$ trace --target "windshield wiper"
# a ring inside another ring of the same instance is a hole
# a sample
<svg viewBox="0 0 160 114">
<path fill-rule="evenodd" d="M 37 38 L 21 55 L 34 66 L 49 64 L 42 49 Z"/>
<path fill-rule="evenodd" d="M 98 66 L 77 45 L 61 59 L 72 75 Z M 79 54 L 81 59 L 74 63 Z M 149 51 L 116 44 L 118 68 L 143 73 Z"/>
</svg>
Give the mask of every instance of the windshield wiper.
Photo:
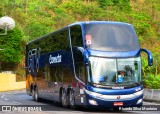
<svg viewBox="0 0 160 114">
<path fill-rule="evenodd" d="M 140 85 L 141 85 L 141 82 L 135 82 L 135 84 Z"/>
</svg>

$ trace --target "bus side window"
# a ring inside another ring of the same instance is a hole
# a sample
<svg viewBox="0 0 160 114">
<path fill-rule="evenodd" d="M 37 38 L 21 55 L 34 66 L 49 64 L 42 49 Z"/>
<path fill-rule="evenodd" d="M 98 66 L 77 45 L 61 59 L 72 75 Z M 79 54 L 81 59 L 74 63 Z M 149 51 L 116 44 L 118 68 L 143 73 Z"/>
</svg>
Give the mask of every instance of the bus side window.
<svg viewBox="0 0 160 114">
<path fill-rule="evenodd" d="M 85 68 L 83 64 L 84 63 L 79 63 L 75 65 L 76 71 L 76 75 L 81 81 L 85 82 Z"/>
<path fill-rule="evenodd" d="M 75 73 L 78 78 L 84 82 L 85 82 L 85 73 L 84 62 L 84 58 L 83 54 L 80 49 L 80 47 L 84 47 L 83 44 L 82 33 L 81 26 L 77 25 L 76 26 L 72 26 L 70 29 L 72 47 L 74 60 L 75 69 Z"/>
<path fill-rule="evenodd" d="M 66 28 L 58 32 L 54 33 L 51 35 L 52 39 L 53 40 L 49 41 L 49 42 L 53 43 L 50 45 L 52 51 L 55 50 L 67 50 L 69 47 L 68 32 L 68 28 L 67 30 Z"/>
<path fill-rule="evenodd" d="M 74 64 L 75 68 L 76 73 L 75 71 L 77 77 L 78 77 L 80 80 L 85 81 L 84 77 L 85 75 L 84 71 L 85 72 L 84 64 L 84 60 L 82 52 L 76 48 L 73 48 Z"/>
<path fill-rule="evenodd" d="M 76 46 L 79 47 L 83 47 L 83 45 L 82 32 L 81 27 L 76 25 L 76 26 L 71 27 L 70 29 L 71 33 L 70 32 L 71 36 L 71 39 L 72 47 Z"/>
<path fill-rule="evenodd" d="M 63 75 L 62 73 L 62 82 L 67 83 L 71 82 L 72 81 L 72 77 L 71 72 L 68 66 L 64 65 L 66 66 L 63 66 L 62 71 Z"/>
</svg>

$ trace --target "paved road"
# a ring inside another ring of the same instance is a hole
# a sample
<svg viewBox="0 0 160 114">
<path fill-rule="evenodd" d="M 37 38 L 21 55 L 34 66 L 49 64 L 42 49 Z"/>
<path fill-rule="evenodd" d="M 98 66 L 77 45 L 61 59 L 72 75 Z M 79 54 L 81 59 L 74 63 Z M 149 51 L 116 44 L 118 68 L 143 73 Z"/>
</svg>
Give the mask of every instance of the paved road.
<svg viewBox="0 0 160 114">
<path fill-rule="evenodd" d="M 32 97 L 27 95 L 24 89 L 20 91 L 16 91 L 4 92 L 0 92 L 0 104 L 1 106 L 10 105 L 15 105 L 21 108 L 15 108 L 13 109 L 17 111 L 15 111 L 9 112 L 11 111 L 0 111 L 0 113 L 9 114 L 21 114 L 21 113 L 25 114 L 29 113 L 26 111 L 26 107 L 30 107 L 32 108 L 34 104 L 36 108 L 35 110 L 41 110 L 41 107 L 46 106 L 55 111 L 41 111 L 43 112 L 37 111 L 39 112 L 35 111 L 29 112 L 31 114 L 52 114 L 50 113 L 59 114 L 66 114 L 66 112 L 72 114 L 99 114 L 108 113 L 106 114 L 118 113 L 110 110 L 104 111 L 87 111 L 83 109 L 80 109 L 76 110 L 76 111 L 64 108 L 63 108 L 57 103 L 50 102 L 45 100 L 43 100 L 40 102 L 36 102 L 32 100 Z M 117 112 L 120 113 L 124 113 L 141 114 L 151 114 L 149 113 L 159 114 L 160 112 L 160 111 L 135 111 L 127 109 L 127 110 L 128 111 L 124 110 L 121 112 Z M 145 102 L 144 101 L 144 105 L 149 105 L 153 107 L 157 105 L 159 105 L 159 109 L 160 108 L 160 104 Z M 139 109 L 135 109 L 133 110 L 137 110 Z M 28 106 L 23 106 L 26 105 Z"/>
</svg>

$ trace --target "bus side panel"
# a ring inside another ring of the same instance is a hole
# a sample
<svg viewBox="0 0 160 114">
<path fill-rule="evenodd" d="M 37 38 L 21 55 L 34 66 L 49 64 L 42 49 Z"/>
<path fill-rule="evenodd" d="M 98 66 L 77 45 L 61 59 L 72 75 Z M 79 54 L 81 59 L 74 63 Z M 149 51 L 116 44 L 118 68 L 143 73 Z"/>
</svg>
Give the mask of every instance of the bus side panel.
<svg viewBox="0 0 160 114">
<path fill-rule="evenodd" d="M 26 91 L 28 95 L 31 95 L 31 87 L 32 77 L 29 72 L 28 69 L 28 45 L 26 45 L 25 59 L 25 66 L 26 80 Z"/>
</svg>

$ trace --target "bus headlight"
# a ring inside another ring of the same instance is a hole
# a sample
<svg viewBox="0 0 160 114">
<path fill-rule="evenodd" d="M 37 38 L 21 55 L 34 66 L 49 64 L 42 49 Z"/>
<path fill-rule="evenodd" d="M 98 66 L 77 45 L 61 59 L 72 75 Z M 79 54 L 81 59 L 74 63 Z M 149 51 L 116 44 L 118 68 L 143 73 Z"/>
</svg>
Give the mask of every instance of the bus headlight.
<svg viewBox="0 0 160 114">
<path fill-rule="evenodd" d="M 142 103 L 143 101 L 142 97 L 141 99 L 138 100 L 137 103 L 138 104 Z"/>
<path fill-rule="evenodd" d="M 98 105 L 96 101 L 94 100 L 89 99 L 89 103 L 92 105 Z"/>
<path fill-rule="evenodd" d="M 95 92 L 94 92 L 86 90 L 85 90 L 87 94 L 88 94 L 94 97 L 99 97 L 103 95 Z"/>
</svg>

